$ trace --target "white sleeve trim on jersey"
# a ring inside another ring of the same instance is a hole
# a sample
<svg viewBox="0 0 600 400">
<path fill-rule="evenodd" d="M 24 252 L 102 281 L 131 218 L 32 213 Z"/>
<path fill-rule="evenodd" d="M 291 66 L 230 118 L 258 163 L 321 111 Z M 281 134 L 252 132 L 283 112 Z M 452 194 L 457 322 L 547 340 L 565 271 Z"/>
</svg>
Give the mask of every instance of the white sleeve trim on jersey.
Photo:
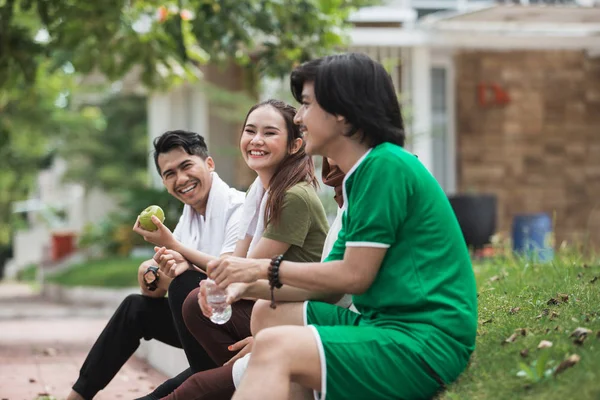
<svg viewBox="0 0 600 400">
<path fill-rule="evenodd" d="M 346 247 L 364 247 L 383 248 L 388 248 L 392 245 L 389 244 L 373 242 L 347 242 L 345 243 Z"/>
</svg>

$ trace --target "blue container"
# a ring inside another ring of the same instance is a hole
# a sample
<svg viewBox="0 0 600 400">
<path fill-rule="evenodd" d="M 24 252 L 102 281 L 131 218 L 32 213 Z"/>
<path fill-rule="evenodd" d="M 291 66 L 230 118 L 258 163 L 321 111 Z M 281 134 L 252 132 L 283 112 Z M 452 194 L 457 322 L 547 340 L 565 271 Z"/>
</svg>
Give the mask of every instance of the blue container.
<svg viewBox="0 0 600 400">
<path fill-rule="evenodd" d="M 543 262 L 551 261 L 554 256 L 553 242 L 552 219 L 548 214 L 542 213 L 536 214 L 516 215 L 513 221 L 512 231 L 513 251 L 526 257 L 531 260 Z"/>
</svg>

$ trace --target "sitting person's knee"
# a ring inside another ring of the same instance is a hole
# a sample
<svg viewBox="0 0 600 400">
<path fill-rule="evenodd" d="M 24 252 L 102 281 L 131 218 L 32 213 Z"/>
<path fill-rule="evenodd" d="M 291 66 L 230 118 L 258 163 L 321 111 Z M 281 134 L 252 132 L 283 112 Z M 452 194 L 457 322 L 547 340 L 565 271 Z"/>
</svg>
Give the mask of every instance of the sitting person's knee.
<svg viewBox="0 0 600 400">
<path fill-rule="evenodd" d="M 287 348 L 290 344 L 287 335 L 281 333 L 286 331 L 285 327 L 276 326 L 263 329 L 255 335 L 252 352 L 252 357 L 254 357 L 258 354 L 265 356 L 268 354 L 277 353 L 282 353 L 287 354 Z"/>
<path fill-rule="evenodd" d="M 142 275 L 146 272 L 147 268 L 153 265 L 157 265 L 156 264 L 153 260 L 147 260 L 143 262 L 142 262 L 139 267 L 138 269 L 138 273 L 141 273 Z"/>
<path fill-rule="evenodd" d="M 270 308 L 270 301 L 266 300 L 259 299 L 255 303 L 252 310 L 251 321 L 251 332 L 254 336 L 259 332 L 264 329 L 270 325 L 268 322 L 273 315 L 273 309 Z"/>
<path fill-rule="evenodd" d="M 139 316 L 145 312 L 148 306 L 148 298 L 140 294 L 131 294 L 124 298 L 119 307 L 116 313 L 125 313 L 127 320 L 136 320 Z"/>
</svg>

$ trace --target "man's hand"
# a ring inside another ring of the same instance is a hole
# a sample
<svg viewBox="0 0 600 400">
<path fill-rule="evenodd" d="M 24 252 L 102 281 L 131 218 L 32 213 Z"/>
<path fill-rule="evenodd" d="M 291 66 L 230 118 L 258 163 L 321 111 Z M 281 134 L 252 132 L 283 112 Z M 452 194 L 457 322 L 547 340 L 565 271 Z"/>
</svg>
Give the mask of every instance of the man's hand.
<svg viewBox="0 0 600 400">
<path fill-rule="evenodd" d="M 161 272 L 172 279 L 181 274 L 190 268 L 190 263 L 179 253 L 173 250 L 168 249 L 164 247 L 154 247 L 155 253 L 154 259 L 157 263 Z"/>
<path fill-rule="evenodd" d="M 226 293 L 227 295 L 226 300 L 227 304 L 231 304 L 243 298 L 249 285 L 244 283 L 236 283 L 229 285 L 226 289 Z M 206 281 L 202 280 L 200 283 L 200 289 L 198 293 L 198 300 L 199 306 L 202 312 L 205 317 L 210 318 L 212 314 L 212 309 L 208 303 L 207 299 L 206 286 Z"/>
<path fill-rule="evenodd" d="M 155 231 L 149 231 L 142 228 L 139 222 L 139 215 L 134 225 L 133 231 L 139 234 L 143 237 L 145 241 L 152 243 L 158 246 L 169 248 L 174 248 L 177 242 L 171 231 L 155 216 L 152 216 L 152 222 L 159 228 Z"/>
<path fill-rule="evenodd" d="M 267 270 L 271 260 L 250 259 L 231 256 L 210 261 L 207 265 L 207 275 L 216 282 L 219 287 L 226 288 L 232 284 L 240 282 L 248 283 L 252 283 L 258 280 L 267 278 Z"/>
<path fill-rule="evenodd" d="M 232 363 L 250 353 L 252 348 L 253 342 L 253 337 L 251 336 L 239 341 L 228 347 L 228 350 L 233 351 L 241 350 L 239 352 L 224 364 L 225 365 Z"/>
</svg>

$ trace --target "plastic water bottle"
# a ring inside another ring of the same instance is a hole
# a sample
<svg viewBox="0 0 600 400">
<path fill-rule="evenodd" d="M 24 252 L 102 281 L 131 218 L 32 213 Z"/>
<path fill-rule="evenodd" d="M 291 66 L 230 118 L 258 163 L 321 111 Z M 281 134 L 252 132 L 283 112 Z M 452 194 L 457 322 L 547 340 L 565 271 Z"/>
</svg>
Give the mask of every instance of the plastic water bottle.
<svg viewBox="0 0 600 400">
<path fill-rule="evenodd" d="M 229 321 L 232 314 L 232 306 L 226 303 L 226 293 L 224 289 L 219 288 L 215 282 L 210 279 L 206 279 L 206 286 L 207 302 L 213 311 L 210 319 L 213 323 L 221 325 Z"/>
</svg>

